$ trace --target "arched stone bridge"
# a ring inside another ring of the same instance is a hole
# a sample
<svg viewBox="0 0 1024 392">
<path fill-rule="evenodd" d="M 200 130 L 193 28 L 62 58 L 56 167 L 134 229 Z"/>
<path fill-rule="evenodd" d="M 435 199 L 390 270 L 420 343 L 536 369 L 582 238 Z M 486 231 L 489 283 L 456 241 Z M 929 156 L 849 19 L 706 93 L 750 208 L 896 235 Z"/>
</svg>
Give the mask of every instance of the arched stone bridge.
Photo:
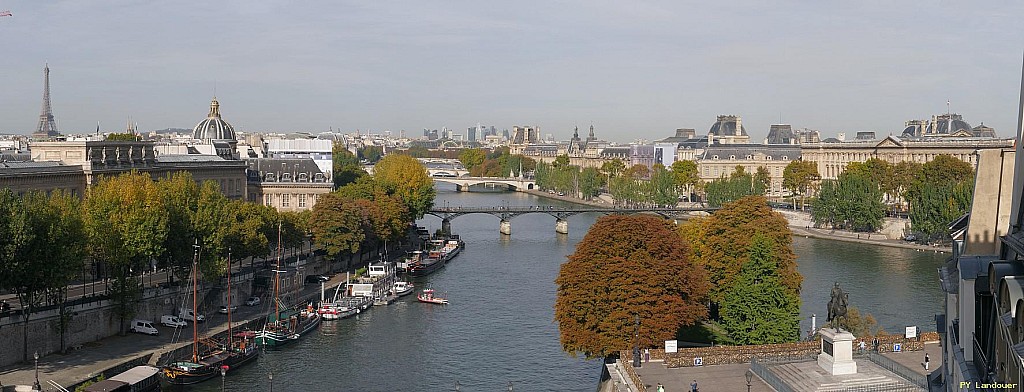
<svg viewBox="0 0 1024 392">
<path fill-rule="evenodd" d="M 671 207 L 660 208 L 609 208 L 591 207 L 525 206 L 471 207 L 448 207 L 435 207 L 426 212 L 426 215 L 436 216 L 442 220 L 441 232 L 450 233 L 451 220 L 462 215 L 475 214 L 488 214 L 500 218 L 499 230 L 502 234 L 511 235 L 511 219 L 517 216 L 534 213 L 547 214 L 556 218 L 555 230 L 559 233 L 568 234 L 568 225 L 567 218 L 582 213 L 623 214 L 650 213 L 659 215 L 668 219 L 684 218 L 695 212 L 713 212 L 719 208 L 703 207 L 697 207 L 675 208 Z"/>
<path fill-rule="evenodd" d="M 525 179 L 501 177 L 470 177 L 466 176 L 458 177 L 436 177 L 432 178 L 437 181 L 456 184 L 457 190 L 461 191 L 468 192 L 470 186 L 481 184 L 500 184 L 504 185 L 510 190 L 514 191 L 531 190 L 536 188 L 535 181 L 531 179 Z"/>
</svg>

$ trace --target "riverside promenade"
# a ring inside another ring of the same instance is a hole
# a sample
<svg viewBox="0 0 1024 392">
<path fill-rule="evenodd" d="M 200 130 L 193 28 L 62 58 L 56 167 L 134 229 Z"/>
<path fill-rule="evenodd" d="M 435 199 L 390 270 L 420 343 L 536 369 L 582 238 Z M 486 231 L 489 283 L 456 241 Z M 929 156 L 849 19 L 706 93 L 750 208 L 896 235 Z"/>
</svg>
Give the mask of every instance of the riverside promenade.
<svg viewBox="0 0 1024 392">
<path fill-rule="evenodd" d="M 175 339 L 175 329 L 155 324 L 160 333 L 156 336 L 129 333 L 124 336 L 112 336 L 86 344 L 65 354 L 55 353 L 40 357 L 38 361 L 38 380 L 45 390 L 50 390 L 49 379 L 64 387 L 71 386 L 93 378 L 108 370 L 129 362 L 139 361 L 154 366 L 163 354 L 191 345 L 191 324 L 179 330 Z M 21 385 L 32 385 L 36 379 L 36 370 L 30 357 L 30 361 L 0 368 L 0 386 Z M 271 301 L 265 298 L 262 305 L 253 307 L 241 306 L 232 314 L 235 327 L 251 323 L 258 323 L 266 318 Z M 199 324 L 200 336 L 212 336 L 227 331 L 226 314 L 207 314 L 207 322 Z M 306 285 L 294 295 L 298 304 L 319 299 L 321 285 Z M 339 285 L 344 283 L 345 273 L 337 273 L 323 284 L 330 292 Z M 392 254 L 392 261 L 402 257 L 406 250 L 411 250 L 416 240 L 414 232 L 410 232 L 409 245 L 395 250 Z M 151 320 L 158 324 L 160 320 Z"/>
<path fill-rule="evenodd" d="M 952 249 L 948 246 L 935 247 L 896 239 L 889 239 L 885 235 L 877 233 L 858 233 L 849 231 L 814 228 L 809 215 L 803 212 L 788 210 L 774 209 L 782 214 L 787 220 L 793 235 L 838 241 L 859 243 L 918 250 L 918 251 L 950 253 Z M 540 197 L 567 202 L 597 207 L 612 208 L 613 206 L 609 201 L 605 201 L 602 197 L 609 197 L 604 193 L 596 200 L 592 201 L 584 200 L 568 196 L 560 196 L 537 190 L 524 190 L 524 192 Z"/>
</svg>

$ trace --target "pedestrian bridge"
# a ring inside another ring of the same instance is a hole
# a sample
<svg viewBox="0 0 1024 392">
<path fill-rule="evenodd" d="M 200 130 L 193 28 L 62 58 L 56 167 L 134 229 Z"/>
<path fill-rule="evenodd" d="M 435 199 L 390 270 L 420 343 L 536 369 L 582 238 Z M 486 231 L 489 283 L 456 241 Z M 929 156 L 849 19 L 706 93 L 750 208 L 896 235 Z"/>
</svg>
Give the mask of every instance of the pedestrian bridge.
<svg viewBox="0 0 1024 392">
<path fill-rule="evenodd" d="M 432 208 L 425 213 L 442 219 L 441 231 L 445 233 L 451 233 L 451 220 L 462 215 L 475 214 L 488 214 L 500 218 L 499 230 L 502 234 L 511 235 L 511 219 L 517 216 L 535 213 L 550 215 L 556 219 L 555 228 L 556 233 L 568 234 L 568 225 L 567 218 L 583 213 L 618 214 L 628 214 L 647 213 L 659 215 L 667 219 L 684 219 L 699 214 L 706 214 L 718 210 L 718 208 L 704 207 L 640 207 L 626 208 L 575 206 L 566 207 L 552 206 L 496 206 L 474 207 L 445 206 Z"/>
<path fill-rule="evenodd" d="M 450 177 L 434 175 L 434 181 L 450 183 L 455 184 L 458 191 L 468 192 L 471 186 L 485 184 L 505 186 L 509 190 L 516 191 L 531 190 L 536 188 L 535 180 L 527 179 L 500 177 L 471 177 L 467 176 L 457 177 Z"/>
</svg>

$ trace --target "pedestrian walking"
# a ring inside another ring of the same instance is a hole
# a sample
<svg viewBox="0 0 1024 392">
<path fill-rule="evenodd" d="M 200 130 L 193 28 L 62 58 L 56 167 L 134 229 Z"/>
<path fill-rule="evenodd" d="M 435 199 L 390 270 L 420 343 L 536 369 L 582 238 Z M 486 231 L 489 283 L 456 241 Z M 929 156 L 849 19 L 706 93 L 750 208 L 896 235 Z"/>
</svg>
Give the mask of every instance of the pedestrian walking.
<svg viewBox="0 0 1024 392">
<path fill-rule="evenodd" d="M 926 352 L 924 359 L 924 366 L 925 370 L 929 370 L 929 365 L 930 359 L 928 354 Z"/>
<path fill-rule="evenodd" d="M 648 363 L 650 359 L 650 350 L 645 348 L 644 351 L 644 353 L 645 363 Z"/>
<path fill-rule="evenodd" d="M 862 339 L 859 344 L 859 348 L 861 353 L 863 354 L 866 346 L 864 341 Z"/>
<path fill-rule="evenodd" d="M 696 380 L 692 380 L 694 381 L 691 384 L 691 392 L 699 392 L 698 385 L 697 381 Z"/>
<path fill-rule="evenodd" d="M 663 384 L 659 383 L 657 385 L 657 392 L 664 392 L 665 390 Z"/>
</svg>

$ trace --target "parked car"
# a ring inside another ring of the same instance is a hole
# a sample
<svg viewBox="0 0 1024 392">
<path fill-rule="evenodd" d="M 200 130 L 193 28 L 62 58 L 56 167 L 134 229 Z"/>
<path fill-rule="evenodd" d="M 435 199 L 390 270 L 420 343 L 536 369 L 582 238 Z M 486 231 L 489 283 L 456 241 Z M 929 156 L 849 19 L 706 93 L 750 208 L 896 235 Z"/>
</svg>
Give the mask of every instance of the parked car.
<svg viewBox="0 0 1024 392">
<path fill-rule="evenodd" d="M 160 321 L 161 325 L 174 328 L 178 328 L 187 326 L 187 322 L 177 316 L 173 315 L 162 315 Z"/>
<path fill-rule="evenodd" d="M 190 309 L 183 309 L 179 312 L 178 317 L 186 321 L 191 321 L 195 320 L 195 321 L 200 323 L 205 322 L 205 316 L 201 314 L 196 314 Z"/>
<path fill-rule="evenodd" d="M 155 336 L 159 334 L 159 331 L 154 327 L 153 322 L 148 320 L 135 319 L 130 322 L 130 326 L 129 331 L 136 333 L 140 333 Z"/>
<path fill-rule="evenodd" d="M 229 313 L 229 307 L 223 305 L 219 307 L 218 313 L 225 314 Z M 230 307 L 230 311 L 233 312 L 237 311 L 238 307 L 233 305 L 231 306 Z"/>
<path fill-rule="evenodd" d="M 253 296 L 247 299 L 244 304 L 247 306 L 255 306 L 260 305 L 261 301 L 259 297 Z"/>
<path fill-rule="evenodd" d="M 305 283 L 307 284 L 325 282 L 329 280 L 329 278 L 325 276 L 321 275 L 308 275 L 305 279 Z"/>
</svg>

